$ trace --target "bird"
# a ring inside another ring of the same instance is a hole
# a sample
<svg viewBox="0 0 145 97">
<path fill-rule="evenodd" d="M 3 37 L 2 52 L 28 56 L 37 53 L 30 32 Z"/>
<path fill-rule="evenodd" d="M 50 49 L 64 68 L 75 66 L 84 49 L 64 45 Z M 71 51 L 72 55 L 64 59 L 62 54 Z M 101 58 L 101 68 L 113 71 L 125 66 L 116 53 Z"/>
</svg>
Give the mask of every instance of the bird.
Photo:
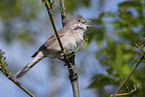
<svg viewBox="0 0 145 97">
<path fill-rule="evenodd" d="M 65 50 L 66 55 L 68 55 L 73 52 L 76 48 L 78 46 L 83 42 L 84 38 L 83 35 L 84 37 L 84 32 L 86 32 L 87 28 L 91 26 L 89 25 L 83 24 L 85 23 L 89 21 L 89 20 L 84 19 L 81 15 L 77 14 L 76 14 L 72 16 L 71 16 L 69 20 L 68 19 L 64 27 L 59 30 L 58 33 L 59 36 L 62 43 L 63 47 Z M 37 63 L 44 58 L 48 57 L 53 58 L 59 58 L 63 56 L 62 53 L 61 49 L 58 42 L 57 38 L 55 34 L 54 34 L 38 49 L 32 56 L 33 59 L 26 65 L 20 70 L 15 74 L 16 79 L 17 78 L 21 78 L 26 73 Z"/>
</svg>

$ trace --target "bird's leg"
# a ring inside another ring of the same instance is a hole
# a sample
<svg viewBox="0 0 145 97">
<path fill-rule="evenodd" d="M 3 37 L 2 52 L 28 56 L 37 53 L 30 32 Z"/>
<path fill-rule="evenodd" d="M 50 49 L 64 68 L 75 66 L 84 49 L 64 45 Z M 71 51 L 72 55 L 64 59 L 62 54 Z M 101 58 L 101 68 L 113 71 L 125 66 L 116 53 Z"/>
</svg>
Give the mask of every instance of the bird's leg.
<svg viewBox="0 0 145 97">
<path fill-rule="evenodd" d="M 64 48 L 64 51 L 60 51 L 60 55 L 62 56 L 66 55 L 66 50 Z M 58 59 L 60 60 L 64 62 L 65 62 L 66 59 L 64 58 L 65 59 L 59 58 Z"/>
<path fill-rule="evenodd" d="M 73 51 L 70 55 L 72 55 L 72 56 L 68 58 L 72 65 L 75 65 L 75 55 Z M 73 54 L 74 54 L 74 55 L 73 56 Z"/>
<path fill-rule="evenodd" d="M 66 54 L 66 50 L 64 48 L 64 51 L 61 51 L 61 56 L 67 55 Z"/>
<path fill-rule="evenodd" d="M 65 62 L 65 65 L 64 66 L 68 68 L 70 73 L 69 77 L 71 81 L 77 80 L 78 76 L 79 75 L 75 72 L 74 67 L 75 66 L 73 61 L 72 63 L 72 59 L 74 60 L 74 56 L 72 56 L 73 58 L 68 58 L 67 55 L 64 59 L 60 58 L 57 59 L 59 59 L 64 62 Z M 66 50 L 64 49 L 65 50 L 61 52 L 62 57 L 65 53 L 66 56 Z"/>
<path fill-rule="evenodd" d="M 61 56 L 62 56 L 66 55 L 66 50 L 64 48 L 64 51 L 61 51 Z M 65 56 L 64 59 L 59 58 L 61 61 L 65 62 L 65 61 L 69 59 L 67 58 L 69 57 Z"/>
<path fill-rule="evenodd" d="M 60 58 L 57 59 L 59 59 L 64 62 L 65 62 L 65 65 L 63 65 L 69 68 L 73 68 L 72 62 L 71 64 L 69 57 L 68 59 L 67 55 L 64 59 Z M 65 53 L 66 56 L 66 50 L 64 48 L 64 51 L 61 51 L 61 52 L 62 57 Z M 68 64 L 69 64 L 69 65 L 68 66 Z"/>
<path fill-rule="evenodd" d="M 62 56 L 66 55 L 66 50 L 64 48 L 64 51 L 60 51 L 60 55 Z M 59 58 L 58 59 L 60 60 L 64 62 L 65 62 L 66 59 L 64 58 L 65 59 Z"/>
<path fill-rule="evenodd" d="M 71 56 L 73 57 L 68 58 L 68 56 L 64 57 L 67 59 L 64 59 L 65 65 L 63 66 L 66 66 L 69 70 L 70 74 L 69 72 L 69 77 L 72 82 L 78 79 L 78 75 L 75 71 L 74 69 L 75 63 L 74 61 L 75 55 Z M 66 50 L 64 48 L 64 54 L 66 54 Z M 72 52 L 72 54 L 73 54 L 73 53 Z"/>
<path fill-rule="evenodd" d="M 60 60 L 66 63 L 68 63 L 69 62 L 70 64 L 69 59 L 67 56 L 63 59 L 61 58 L 57 58 Z M 61 57 L 62 56 L 66 55 L 66 50 L 64 48 L 64 51 L 59 52 L 61 53 Z M 66 65 L 65 64 L 65 66 L 66 66 Z"/>
</svg>

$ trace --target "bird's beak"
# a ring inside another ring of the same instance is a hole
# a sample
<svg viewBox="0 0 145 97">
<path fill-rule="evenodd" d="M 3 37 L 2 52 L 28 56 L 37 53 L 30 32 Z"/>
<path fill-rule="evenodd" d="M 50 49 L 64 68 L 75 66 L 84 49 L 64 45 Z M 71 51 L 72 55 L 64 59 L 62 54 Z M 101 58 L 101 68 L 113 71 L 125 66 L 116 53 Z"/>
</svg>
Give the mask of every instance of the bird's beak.
<svg viewBox="0 0 145 97">
<path fill-rule="evenodd" d="M 83 24 L 87 22 L 89 21 L 85 20 L 82 22 Z"/>
<path fill-rule="evenodd" d="M 90 20 L 84 20 L 83 23 L 85 26 L 88 27 L 92 27 L 89 25 L 84 24 L 85 23 L 92 21 Z"/>
<path fill-rule="evenodd" d="M 85 20 L 84 19 L 83 24 L 87 22 L 90 22 L 92 20 Z"/>
</svg>

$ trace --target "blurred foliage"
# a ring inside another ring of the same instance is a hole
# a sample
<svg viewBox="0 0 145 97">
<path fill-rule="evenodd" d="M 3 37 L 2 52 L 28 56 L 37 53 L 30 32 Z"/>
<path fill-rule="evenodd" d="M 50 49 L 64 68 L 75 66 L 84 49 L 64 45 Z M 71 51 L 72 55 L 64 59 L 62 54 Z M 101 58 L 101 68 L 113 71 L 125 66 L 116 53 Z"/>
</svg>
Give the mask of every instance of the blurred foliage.
<svg viewBox="0 0 145 97">
<path fill-rule="evenodd" d="M 37 0 L 1 0 L 0 3 L 0 23 L 2 23 L 2 27 L 0 27 L 2 29 L 0 33 L 0 38 L 2 38 L 4 39 L 6 43 L 10 43 L 15 40 L 18 39 L 28 43 L 30 43 L 34 42 L 33 35 L 32 35 L 29 33 L 33 31 L 31 31 L 31 27 L 26 26 L 31 22 L 36 19 L 36 15 L 37 13 L 41 8 L 38 2 L 35 1 Z M 28 32 L 29 34 L 27 34 Z"/>
<path fill-rule="evenodd" d="M 89 7 L 91 2 L 91 0 L 65 0 L 65 1 L 67 12 L 71 13 L 77 8 L 83 7 L 84 6 Z"/>
<path fill-rule="evenodd" d="M 34 21 L 37 21 L 39 17 L 38 16 L 39 10 L 40 12 L 42 8 L 45 8 L 41 2 L 42 1 L 36 0 L 1 0 L 0 3 L 0 23 L 2 24 L 2 28 L 0 27 L 3 30 L 0 30 L 0 38 L 2 38 L 4 39 L 6 43 L 10 43 L 17 39 L 27 43 L 34 43 L 35 41 L 33 32 L 34 33 L 36 33 L 30 26 L 34 26 L 33 25 L 29 25 Z M 67 8 L 70 13 L 78 7 L 83 6 L 89 7 L 91 1 L 89 0 L 66 0 L 66 4 Z M 48 17 L 47 19 L 49 19 Z"/>
<path fill-rule="evenodd" d="M 141 45 L 137 42 L 144 44 L 141 39 L 145 37 L 145 13 L 144 9 L 145 5 L 145 0 L 133 0 L 131 1 L 125 1 L 119 4 L 118 3 L 118 8 L 117 12 L 111 13 L 113 12 L 101 12 L 97 18 L 92 18 L 92 28 L 88 30 L 87 34 L 88 38 L 88 45 L 93 41 L 97 42 L 96 43 L 98 48 L 96 52 L 96 60 L 100 60 L 99 61 L 102 67 L 107 67 L 107 74 L 100 74 L 94 75 L 88 88 L 92 88 L 96 90 L 96 94 L 98 94 L 98 97 L 106 97 L 113 93 L 128 74 L 132 68 L 139 58 L 143 49 L 137 48 L 135 44 Z M 10 43 L 14 41 L 14 40 L 23 41 L 27 43 L 34 43 L 36 39 L 34 39 L 34 33 L 35 33 L 30 25 L 31 22 L 37 20 L 39 12 L 44 7 L 40 0 L 0 0 L 0 23 L 3 27 L 0 27 L 0 38 L 3 39 L 6 43 Z M 139 68 L 138 68 L 130 79 L 121 90 L 120 93 L 125 93 L 129 92 L 126 87 L 132 88 L 134 84 L 141 83 L 140 87 L 134 92 L 125 97 L 144 97 L 145 93 L 145 65 L 141 63 Z M 65 0 L 67 12 L 72 13 L 76 9 L 82 7 L 91 7 L 91 0 Z M 104 7 L 105 0 L 100 0 L 99 5 L 99 10 Z M 107 18 L 110 21 L 106 21 Z M 107 30 L 111 28 L 113 30 Z"/>
<path fill-rule="evenodd" d="M 143 0 L 134 0 L 130 1 L 125 1 L 119 4 L 118 5 L 118 11 L 113 13 L 111 12 L 102 12 L 99 16 L 98 18 L 92 19 L 93 30 L 91 28 L 87 35 L 89 36 L 89 42 L 90 42 L 95 39 L 99 49 L 96 53 L 96 57 L 100 62 L 103 66 L 107 66 L 107 75 L 101 74 L 97 75 L 92 78 L 92 83 L 87 87 L 91 88 L 95 88 L 97 90 L 104 88 L 102 94 L 106 93 L 106 96 L 108 93 L 108 95 L 114 92 L 115 91 L 114 89 L 110 90 L 109 90 L 105 88 L 111 86 L 115 88 L 117 88 L 129 73 L 131 70 L 133 66 L 137 61 L 142 53 L 142 51 L 136 48 L 136 43 L 142 43 L 142 46 L 144 46 L 144 42 L 142 42 L 141 38 L 145 37 L 145 14 L 144 9 L 145 5 Z M 143 85 L 145 84 L 144 73 L 145 73 L 143 64 L 140 64 L 140 66 L 131 77 L 125 85 L 121 90 L 120 92 L 123 93 L 130 92 L 125 88 L 127 87 L 132 88 L 134 84 L 141 83 L 141 86 L 135 92 L 128 95 L 125 97 L 144 97 L 145 86 Z M 113 30 L 112 32 L 107 31 L 108 24 L 109 26 L 110 24 Z M 110 18 L 113 20 L 111 21 L 104 21 L 105 18 Z M 104 97 L 100 93 L 99 97 Z"/>
</svg>

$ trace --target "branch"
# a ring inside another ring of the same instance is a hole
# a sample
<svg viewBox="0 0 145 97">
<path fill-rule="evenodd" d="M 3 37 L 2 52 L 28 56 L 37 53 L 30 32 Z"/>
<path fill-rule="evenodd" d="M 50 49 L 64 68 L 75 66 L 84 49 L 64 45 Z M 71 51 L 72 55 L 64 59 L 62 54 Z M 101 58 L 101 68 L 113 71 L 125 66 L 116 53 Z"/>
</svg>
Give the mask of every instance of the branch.
<svg viewBox="0 0 145 97">
<path fill-rule="evenodd" d="M 124 85 L 128 80 L 134 72 L 144 58 L 144 55 L 141 55 L 140 59 L 139 59 L 131 71 L 125 79 L 114 93 L 115 94 L 110 95 L 110 97 L 115 97 L 119 94 L 117 94 Z"/>
<path fill-rule="evenodd" d="M 21 84 L 13 77 L 12 76 L 7 70 L 7 65 L 8 65 L 5 61 L 6 57 L 3 56 L 4 52 L 2 52 L 1 48 L 0 51 L 0 70 L 2 74 L 3 74 L 10 80 L 14 83 L 25 92 L 30 96 L 33 97 L 37 97 L 28 90 Z"/>
<path fill-rule="evenodd" d="M 62 22 L 63 28 L 64 26 L 65 25 L 67 21 L 67 17 L 65 4 L 64 0 L 61 0 L 59 1 L 61 13 Z"/>
<path fill-rule="evenodd" d="M 137 91 L 137 90 L 141 84 L 142 83 L 137 83 L 139 84 L 134 84 L 133 87 L 133 89 L 129 90 L 128 86 L 127 88 L 129 92 L 127 93 L 117 94 L 117 96 L 125 96 L 130 94 L 136 91 Z"/>
<path fill-rule="evenodd" d="M 55 23 L 54 25 L 54 20 L 52 16 L 52 11 L 53 5 L 55 1 L 55 0 L 52 1 L 52 4 L 50 0 L 42 0 L 42 3 L 46 6 L 49 16 L 50 20 L 52 25 L 58 41 L 61 48 L 61 51 L 64 52 L 64 60 L 60 59 L 65 62 L 65 67 L 66 65 L 69 71 L 69 78 L 71 82 L 73 90 L 73 96 L 76 97 L 80 97 L 79 93 L 78 82 L 78 75 L 75 71 L 74 69 L 74 65 L 72 65 L 72 64 L 68 58 L 64 49 L 61 41 L 57 31 L 56 28 Z M 63 27 L 66 23 L 67 22 L 65 9 L 64 0 L 60 0 L 61 13 L 62 21 L 62 22 Z M 71 58 L 73 63 L 74 60 L 74 56 Z"/>
</svg>

